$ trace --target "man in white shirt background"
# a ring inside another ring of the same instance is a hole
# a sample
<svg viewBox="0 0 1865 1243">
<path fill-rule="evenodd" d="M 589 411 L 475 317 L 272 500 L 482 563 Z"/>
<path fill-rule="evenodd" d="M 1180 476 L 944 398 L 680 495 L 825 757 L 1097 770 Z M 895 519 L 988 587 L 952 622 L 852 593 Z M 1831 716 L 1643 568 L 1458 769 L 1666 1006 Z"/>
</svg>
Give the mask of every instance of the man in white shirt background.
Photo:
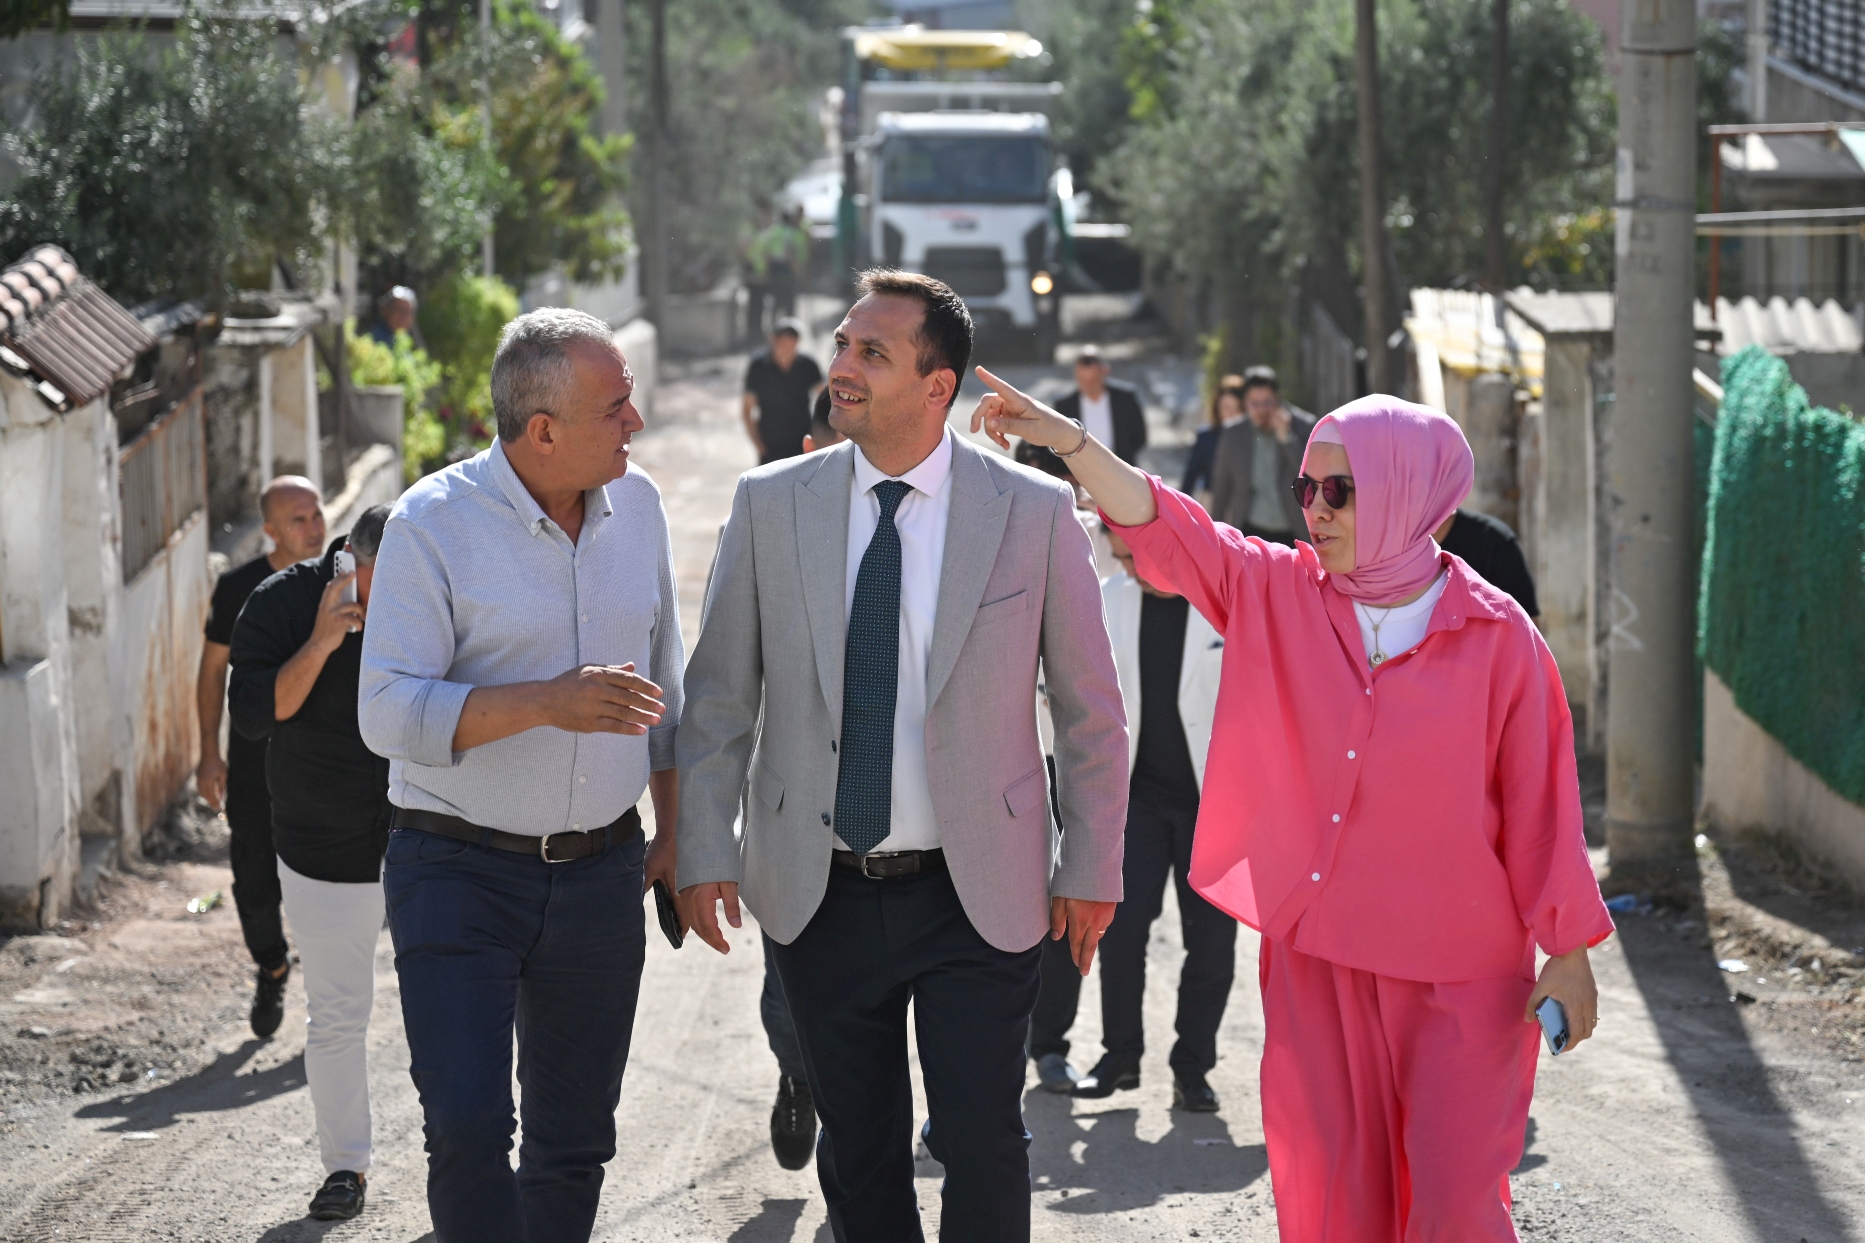
<svg viewBox="0 0 1865 1243">
<path fill-rule="evenodd" d="M 642 890 L 655 879 L 672 882 L 678 793 L 673 754 L 684 666 L 668 527 L 658 488 L 628 461 L 629 438 L 644 425 L 632 401 L 633 377 L 606 324 L 582 312 L 545 308 L 506 325 L 490 377 L 499 438 L 489 450 L 419 481 L 394 507 L 378 555 L 362 658 L 357 719 L 366 745 L 389 761 L 389 797 L 395 808 L 384 879 L 413 1078 L 422 1104 L 429 1160 L 428 1201 L 436 1237 L 449 1243 L 588 1240 L 595 1217 L 630 1040 L 645 948 Z M 514 1028 L 524 1132 L 518 1172 L 510 1167 Z M 635 805 L 645 790 L 653 797 L 658 836 L 647 847 Z"/>
<path fill-rule="evenodd" d="M 1147 430 L 1143 406 L 1138 391 L 1130 385 L 1110 379 L 1110 364 L 1099 348 L 1091 343 L 1083 346 L 1075 361 L 1074 372 L 1077 389 L 1054 403 L 1058 412 L 1083 424 L 1089 433 L 1129 464 L 1137 464 L 1138 456 L 1147 443 Z"/>
</svg>

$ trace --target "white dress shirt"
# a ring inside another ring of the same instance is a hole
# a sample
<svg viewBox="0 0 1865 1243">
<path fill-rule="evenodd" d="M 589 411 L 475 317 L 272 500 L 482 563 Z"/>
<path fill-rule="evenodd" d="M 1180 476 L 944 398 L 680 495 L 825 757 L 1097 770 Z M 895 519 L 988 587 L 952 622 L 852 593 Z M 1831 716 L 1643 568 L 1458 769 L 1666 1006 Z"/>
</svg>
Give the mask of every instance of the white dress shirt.
<svg viewBox="0 0 1865 1243">
<path fill-rule="evenodd" d="M 935 621 L 951 497 L 952 434 L 948 428 L 935 449 L 917 466 L 897 478 L 911 487 L 893 517 L 901 544 L 900 638 L 894 730 L 890 834 L 874 848 L 881 852 L 940 848 L 941 838 L 932 800 L 925 747 L 926 679 Z M 871 464 L 857 445 L 854 451 L 854 481 L 851 489 L 846 564 L 845 619 L 852 611 L 860 564 L 880 521 L 880 502 L 873 488 L 889 477 Z M 838 834 L 835 848 L 848 849 Z"/>
<path fill-rule="evenodd" d="M 526 835 L 593 829 L 612 822 L 639 801 L 651 770 L 671 769 L 681 708 L 684 664 L 668 525 L 658 488 L 633 464 L 623 477 L 585 494 L 584 522 L 576 542 L 543 513 L 496 442 L 488 450 L 416 482 L 396 504 L 382 538 L 364 637 L 357 718 L 366 745 L 390 761 L 388 795 L 394 806 L 457 815 L 475 824 Z M 663 688 L 664 718 L 644 736 L 534 728 L 460 753 L 451 744 L 466 699 L 475 686 L 548 679 L 583 665 L 627 664 Z"/>
<path fill-rule="evenodd" d="M 1080 407 L 1082 422 L 1088 433 L 1104 446 L 1111 449 L 1114 443 L 1114 429 L 1111 411 L 1111 396 L 1104 387 L 1100 397 L 1091 399 L 1085 393 L 1080 396 Z"/>
</svg>

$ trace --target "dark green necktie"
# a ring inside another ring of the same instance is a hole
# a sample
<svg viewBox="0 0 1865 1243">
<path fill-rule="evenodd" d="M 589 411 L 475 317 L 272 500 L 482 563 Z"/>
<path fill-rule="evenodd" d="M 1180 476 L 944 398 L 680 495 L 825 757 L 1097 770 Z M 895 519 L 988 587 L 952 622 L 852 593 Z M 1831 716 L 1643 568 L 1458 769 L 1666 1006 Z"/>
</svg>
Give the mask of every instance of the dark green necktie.
<svg viewBox="0 0 1865 1243">
<path fill-rule="evenodd" d="M 899 631 L 902 560 L 900 539 L 893 517 L 911 486 L 898 480 L 884 480 L 872 488 L 880 503 L 879 522 L 859 565 L 846 641 L 843 716 L 834 824 L 843 842 L 859 855 L 873 851 L 891 832 L 891 800 L 895 711 L 898 691 Z"/>
</svg>

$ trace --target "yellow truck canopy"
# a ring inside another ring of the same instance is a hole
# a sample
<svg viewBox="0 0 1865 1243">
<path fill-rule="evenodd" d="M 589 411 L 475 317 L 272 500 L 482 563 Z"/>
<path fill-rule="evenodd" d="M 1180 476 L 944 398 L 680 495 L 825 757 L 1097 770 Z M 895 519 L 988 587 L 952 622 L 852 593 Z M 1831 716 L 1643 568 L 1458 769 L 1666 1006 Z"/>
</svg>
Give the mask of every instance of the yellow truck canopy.
<svg viewBox="0 0 1865 1243">
<path fill-rule="evenodd" d="M 984 70 L 1002 68 L 1014 60 L 1041 55 L 1042 43 L 1025 32 L 927 29 L 915 25 L 892 29 L 855 31 L 852 37 L 857 58 L 872 61 L 893 70 L 910 71 L 945 70 Z"/>
</svg>

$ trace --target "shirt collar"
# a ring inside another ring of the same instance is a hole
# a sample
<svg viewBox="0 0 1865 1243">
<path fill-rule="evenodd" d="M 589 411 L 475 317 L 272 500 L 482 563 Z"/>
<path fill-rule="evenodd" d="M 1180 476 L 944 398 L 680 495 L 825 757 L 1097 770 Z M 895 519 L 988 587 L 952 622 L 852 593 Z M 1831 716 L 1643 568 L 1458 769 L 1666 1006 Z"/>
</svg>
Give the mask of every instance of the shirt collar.
<svg viewBox="0 0 1865 1243">
<path fill-rule="evenodd" d="M 532 534 L 538 533 L 549 519 L 516 473 L 503 449 L 503 441 L 495 437 L 488 453 L 488 463 L 493 479 L 507 502 L 513 507 Z M 613 508 L 606 485 L 585 491 L 585 526 L 591 529 L 612 514 Z"/>
<path fill-rule="evenodd" d="M 858 445 L 854 450 L 855 491 L 857 495 L 865 495 L 879 482 L 891 478 L 896 478 L 928 497 L 936 496 L 950 478 L 953 456 L 952 434 L 948 426 L 943 432 L 940 442 L 927 457 L 910 470 L 899 476 L 888 476 L 872 465 Z"/>
</svg>

